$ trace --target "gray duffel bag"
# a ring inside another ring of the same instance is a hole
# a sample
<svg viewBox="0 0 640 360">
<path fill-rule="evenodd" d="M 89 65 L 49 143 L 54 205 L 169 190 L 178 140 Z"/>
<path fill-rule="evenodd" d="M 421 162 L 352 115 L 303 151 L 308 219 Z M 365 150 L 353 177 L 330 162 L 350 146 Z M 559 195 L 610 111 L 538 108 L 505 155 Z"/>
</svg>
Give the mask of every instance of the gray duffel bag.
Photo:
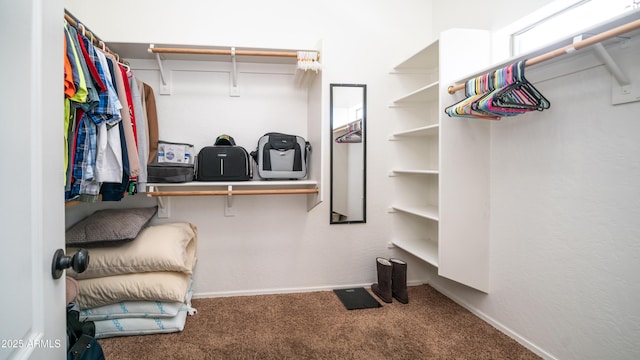
<svg viewBox="0 0 640 360">
<path fill-rule="evenodd" d="M 300 136 L 277 133 L 268 133 L 259 138 L 257 149 L 251 153 L 257 165 L 257 172 L 260 178 L 265 179 L 301 179 L 307 177 L 308 161 L 308 155 L 311 150 L 310 143 Z"/>
</svg>

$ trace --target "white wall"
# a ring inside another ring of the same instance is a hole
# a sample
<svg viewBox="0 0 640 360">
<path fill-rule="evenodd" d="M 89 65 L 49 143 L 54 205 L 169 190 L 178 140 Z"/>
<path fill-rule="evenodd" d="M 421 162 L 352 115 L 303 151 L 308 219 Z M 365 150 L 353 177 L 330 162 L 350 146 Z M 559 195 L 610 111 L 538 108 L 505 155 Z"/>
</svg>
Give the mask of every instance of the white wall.
<svg viewBox="0 0 640 360">
<path fill-rule="evenodd" d="M 433 0 L 433 25 L 432 30 L 434 35 L 451 28 L 463 28 L 493 30 L 503 27 L 524 16 L 548 4 L 558 0 L 528 0 L 524 1 L 500 0 L 476 1 L 459 0 Z"/>
<path fill-rule="evenodd" d="M 640 286 L 636 280 L 640 257 L 638 218 L 640 211 L 640 191 L 637 186 L 640 180 L 640 144 L 637 139 L 640 102 L 612 105 L 612 79 L 607 70 L 589 49 L 527 69 L 527 77 L 552 103 L 550 110 L 485 123 L 490 131 L 490 272 L 490 294 L 484 294 L 435 275 L 430 284 L 547 358 L 570 359 L 637 359 L 640 354 L 640 330 L 637 325 L 640 318 Z M 608 44 L 607 48 L 626 74 L 633 80 L 633 88 L 640 86 L 640 37 L 637 33 L 628 43 Z"/>
<path fill-rule="evenodd" d="M 505 330 L 519 335 L 522 341 L 529 341 L 547 356 L 562 359 L 636 359 L 640 353 L 638 322 L 640 318 L 640 286 L 636 280 L 640 255 L 638 220 L 640 213 L 640 192 L 637 185 L 640 180 L 640 144 L 638 140 L 640 102 L 618 105 L 611 105 L 611 77 L 603 65 L 574 73 L 577 60 L 572 58 L 528 70 L 528 77 L 551 102 L 551 110 L 524 115 L 491 124 L 490 214 L 491 252 L 491 293 L 485 295 L 441 278 L 432 279 L 435 286 Z M 640 68 L 636 60 L 640 54 L 640 38 L 636 37 L 628 48 L 612 47 L 611 54 L 627 73 L 640 83 Z M 599 64 L 593 55 L 587 52 L 590 62 Z"/>
<path fill-rule="evenodd" d="M 392 165 L 386 155 L 387 137 L 391 130 L 387 111 L 394 87 L 389 71 L 400 60 L 431 40 L 430 1 L 407 0 L 397 2 L 329 1 L 307 6 L 291 0 L 227 2 L 191 1 L 188 7 L 171 1 L 128 2 L 123 0 L 111 1 L 107 9 L 90 1 L 66 0 L 66 8 L 108 42 L 174 43 L 199 45 L 274 48 L 314 48 L 321 42 L 323 73 L 326 140 L 329 144 L 328 109 L 329 83 L 358 83 L 368 85 L 368 111 L 367 224 L 329 226 L 329 194 L 327 188 L 323 203 L 310 212 L 306 212 L 306 197 L 297 195 L 234 197 L 235 217 L 224 217 L 222 197 L 171 197 L 171 220 L 189 220 L 199 227 L 198 264 L 196 270 L 195 293 L 202 295 L 243 294 L 290 291 L 357 285 L 369 285 L 376 281 L 375 256 L 401 257 L 409 262 L 409 282 L 418 283 L 428 280 L 426 265 L 399 250 L 386 249 L 390 236 L 388 207 L 390 200 L 387 190 L 391 185 L 387 174 Z M 198 146 L 202 146 L 205 137 L 213 138 L 217 133 L 217 121 L 227 119 L 212 109 L 206 118 L 189 114 L 201 114 L 202 110 L 183 111 L 178 123 L 161 123 L 161 132 L 179 141 L 195 138 Z M 160 121 L 176 118 L 179 111 L 167 109 L 192 103 L 176 103 L 176 97 L 158 95 L 159 77 L 158 72 L 140 71 L 155 89 L 160 113 Z M 94 206 L 83 206 L 67 209 L 68 223 L 93 210 Z M 313 143 L 314 151 L 322 151 L 325 168 L 324 182 L 328 184 L 328 147 Z M 232 135 L 248 148 L 254 135 L 249 136 L 236 126 Z M 126 199 L 127 203 L 101 206 L 131 206 L 138 201 L 149 203 L 149 199 Z M 241 95 L 242 106 L 249 109 L 254 105 L 248 97 Z M 119 27 L 113 22 L 114 17 L 131 26 Z M 179 87 L 189 81 L 198 84 L 202 79 L 181 80 Z M 208 121 L 212 130 L 205 135 Z M 301 102 L 294 100 L 296 108 Z"/>
</svg>

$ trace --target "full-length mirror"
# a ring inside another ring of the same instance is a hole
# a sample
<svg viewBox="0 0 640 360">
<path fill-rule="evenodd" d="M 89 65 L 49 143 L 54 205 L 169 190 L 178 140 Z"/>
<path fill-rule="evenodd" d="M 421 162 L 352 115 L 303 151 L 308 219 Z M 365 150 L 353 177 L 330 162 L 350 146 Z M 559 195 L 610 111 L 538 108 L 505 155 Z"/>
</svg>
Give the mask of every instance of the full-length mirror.
<svg viewBox="0 0 640 360">
<path fill-rule="evenodd" d="M 330 224 L 339 224 L 362 223 L 366 222 L 366 85 L 360 84 L 330 84 L 331 152 L 331 179 Z"/>
</svg>

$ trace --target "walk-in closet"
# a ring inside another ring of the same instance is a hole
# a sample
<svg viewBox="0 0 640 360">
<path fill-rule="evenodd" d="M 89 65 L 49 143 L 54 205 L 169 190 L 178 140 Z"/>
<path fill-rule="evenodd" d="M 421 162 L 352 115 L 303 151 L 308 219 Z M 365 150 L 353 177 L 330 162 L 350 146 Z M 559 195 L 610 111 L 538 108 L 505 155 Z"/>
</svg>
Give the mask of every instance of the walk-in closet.
<svg viewBox="0 0 640 360">
<path fill-rule="evenodd" d="M 400 0 L 395 2 L 327 1 L 308 6 L 292 0 L 217 2 L 35 0 L 0 4 L 0 40 L 8 47 L 0 76 L 7 83 L 3 104 L 8 114 L 1 149 L 14 176 L 3 176 L 2 228 L 6 230 L 2 269 L 11 291 L 3 303 L 0 359 L 49 359 L 98 348 L 107 358 L 354 358 L 633 359 L 640 357 L 638 261 L 640 155 L 640 5 L 634 0 L 526 0 L 515 4 L 499 0 L 485 2 Z M 226 150 L 205 166 L 198 162 L 201 148 L 241 147 L 247 164 L 240 180 L 225 172 L 232 158 Z M 149 177 L 149 168 L 182 168 L 185 179 Z M 214 164 L 221 178 L 206 179 L 197 168 Z M 92 324 L 69 332 L 77 320 Z"/>
</svg>

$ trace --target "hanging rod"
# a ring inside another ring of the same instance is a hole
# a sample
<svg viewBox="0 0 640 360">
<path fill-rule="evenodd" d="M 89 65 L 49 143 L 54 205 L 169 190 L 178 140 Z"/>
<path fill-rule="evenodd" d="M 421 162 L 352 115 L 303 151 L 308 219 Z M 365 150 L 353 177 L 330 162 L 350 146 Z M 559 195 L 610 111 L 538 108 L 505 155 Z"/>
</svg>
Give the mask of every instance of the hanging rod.
<svg viewBox="0 0 640 360">
<path fill-rule="evenodd" d="M 307 194 L 318 193 L 318 188 L 314 188 L 312 189 L 293 189 L 251 190 L 214 190 L 192 191 L 160 191 L 146 192 L 147 196 L 193 196 L 216 195 L 264 195 L 287 194 Z"/>
<path fill-rule="evenodd" d="M 117 61 L 129 65 L 127 61 L 122 60 L 119 55 L 107 47 L 106 43 L 101 39 L 92 31 L 81 22 L 65 8 L 64 18 L 67 22 L 74 27 L 79 31 L 82 31 L 85 36 L 87 36 L 96 47 L 100 48 L 116 57 Z M 83 29 L 79 28 L 82 27 Z"/>
<path fill-rule="evenodd" d="M 206 49 L 184 48 L 163 48 L 151 47 L 147 50 L 152 53 L 162 53 L 185 54 L 217 55 L 232 55 L 233 49 Z M 235 49 L 235 56 L 260 56 L 283 57 L 290 57 L 297 58 L 297 51 L 277 51 L 255 50 L 241 50 Z"/>
<path fill-rule="evenodd" d="M 535 65 L 540 63 L 581 49 L 609 39 L 640 28 L 640 19 L 628 23 L 593 36 L 584 40 L 578 41 L 569 45 L 556 49 L 544 54 L 526 60 L 525 67 Z M 453 94 L 456 92 L 465 88 L 465 84 L 458 84 L 460 85 L 450 86 L 448 89 L 449 94 Z"/>
<path fill-rule="evenodd" d="M 332 130 L 335 134 L 335 132 L 340 132 L 346 130 L 348 130 L 351 126 L 352 124 L 356 124 L 362 120 L 360 119 L 349 122 L 349 123 L 346 124 Z"/>
</svg>

